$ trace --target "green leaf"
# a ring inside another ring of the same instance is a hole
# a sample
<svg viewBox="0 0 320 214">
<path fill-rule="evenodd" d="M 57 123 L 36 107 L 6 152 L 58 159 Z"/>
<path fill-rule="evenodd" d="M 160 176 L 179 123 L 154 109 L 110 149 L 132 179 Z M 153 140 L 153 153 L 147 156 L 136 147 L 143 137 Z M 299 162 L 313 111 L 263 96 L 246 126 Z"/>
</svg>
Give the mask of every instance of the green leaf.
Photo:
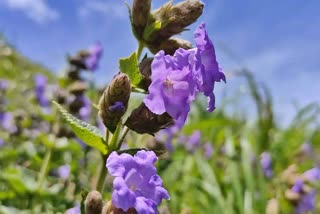
<svg viewBox="0 0 320 214">
<path fill-rule="evenodd" d="M 137 86 L 140 82 L 142 80 L 142 76 L 139 70 L 138 63 L 137 55 L 136 52 L 133 52 L 129 57 L 125 58 L 121 58 L 119 61 L 119 67 L 121 71 L 122 72 L 128 75 L 131 81 L 131 83 L 133 86 Z"/>
<path fill-rule="evenodd" d="M 57 107 L 71 127 L 71 128 L 79 139 L 80 139 L 86 144 L 99 150 L 104 154 L 107 154 L 108 150 L 107 149 L 106 143 L 103 138 L 103 134 L 101 132 L 98 128 L 79 119 L 75 117 L 66 111 L 62 106 L 55 102 L 53 102 Z"/>
<path fill-rule="evenodd" d="M 157 20 L 155 21 L 151 24 L 146 26 L 146 27 L 143 34 L 143 38 L 147 41 L 150 41 L 148 40 L 151 35 L 155 32 L 161 29 L 162 24 L 161 21 Z"/>
</svg>

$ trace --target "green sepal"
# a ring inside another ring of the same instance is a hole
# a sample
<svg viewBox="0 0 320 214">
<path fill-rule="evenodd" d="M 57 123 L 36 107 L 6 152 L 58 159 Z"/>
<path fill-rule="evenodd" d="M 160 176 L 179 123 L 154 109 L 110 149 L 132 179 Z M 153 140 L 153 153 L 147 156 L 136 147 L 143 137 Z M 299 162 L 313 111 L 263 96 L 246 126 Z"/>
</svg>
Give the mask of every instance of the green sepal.
<svg viewBox="0 0 320 214">
<path fill-rule="evenodd" d="M 70 126 L 73 131 L 79 139 L 89 146 L 96 148 L 104 154 L 107 154 L 108 150 L 106 142 L 104 141 L 102 132 L 95 126 L 92 125 L 75 117 L 66 111 L 62 106 L 57 103 L 53 101 L 53 102 L 58 108 L 61 113 Z"/>
</svg>

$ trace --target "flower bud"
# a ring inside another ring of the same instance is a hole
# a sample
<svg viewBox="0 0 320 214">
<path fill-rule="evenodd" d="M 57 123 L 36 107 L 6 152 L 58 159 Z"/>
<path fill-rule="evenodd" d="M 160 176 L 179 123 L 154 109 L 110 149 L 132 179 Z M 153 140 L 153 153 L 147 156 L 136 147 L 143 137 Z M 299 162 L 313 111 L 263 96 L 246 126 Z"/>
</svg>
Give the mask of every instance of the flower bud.
<svg viewBox="0 0 320 214">
<path fill-rule="evenodd" d="M 167 113 L 163 113 L 165 114 L 158 115 L 152 112 L 146 107 L 144 103 L 142 103 L 138 108 L 134 109 L 129 117 L 125 123 L 126 126 L 132 130 L 138 133 L 142 134 L 147 133 L 152 135 L 157 132 L 174 124 L 172 117 Z"/>
<path fill-rule="evenodd" d="M 101 196 L 100 192 L 96 191 L 91 191 L 87 196 L 85 200 L 85 204 L 86 214 L 96 214 L 101 213 L 103 204 L 102 200 L 102 196 Z"/>
<path fill-rule="evenodd" d="M 70 85 L 69 88 L 69 92 L 72 94 L 77 95 L 75 96 L 83 94 L 86 90 L 87 90 L 88 86 L 85 82 L 81 81 L 76 81 Z"/>
<path fill-rule="evenodd" d="M 166 53 L 165 54 L 173 55 L 178 48 L 189 49 L 193 48 L 192 47 L 192 45 L 189 41 L 178 38 L 173 38 L 164 41 L 158 45 L 154 46 L 150 45 L 148 47 L 150 51 L 154 54 L 155 54 L 161 50 L 162 50 Z"/>
<path fill-rule="evenodd" d="M 154 58 L 143 58 L 139 65 L 140 74 L 141 73 L 143 77 L 139 84 L 139 88 L 144 89 L 146 91 L 147 91 L 149 86 L 151 83 L 151 66 L 153 59 Z"/>
<path fill-rule="evenodd" d="M 114 78 L 104 92 L 100 99 L 99 104 L 99 116 L 101 117 L 104 124 L 107 127 L 109 131 L 114 132 L 118 123 L 127 110 L 128 104 L 129 99 L 131 91 L 131 85 L 129 77 L 125 74 L 119 72 Z"/>
<path fill-rule="evenodd" d="M 108 201 L 103 208 L 103 209 L 101 213 L 102 214 L 126 214 L 124 213 L 129 214 L 137 214 L 136 210 L 134 208 L 130 208 L 129 210 L 125 212 L 121 209 L 120 208 L 116 208 L 112 203 L 111 201 Z"/>
<path fill-rule="evenodd" d="M 132 10 L 132 21 L 131 19 L 133 31 L 138 40 L 142 39 L 142 34 L 143 36 L 144 29 L 148 21 L 148 19 L 151 7 L 151 0 L 135 0 L 133 1 Z"/>
<path fill-rule="evenodd" d="M 148 38 L 143 38 L 149 43 L 160 43 L 165 40 L 176 34 L 178 34 L 184 31 L 186 27 L 195 22 L 202 13 L 204 5 L 200 0 L 186 0 L 175 5 L 170 2 L 167 3 L 153 12 L 152 15 L 155 20 L 154 21 L 161 21 L 161 28 L 150 35 L 149 34 Z M 154 23 L 149 23 L 152 24 Z"/>
<path fill-rule="evenodd" d="M 278 214 L 279 212 L 279 204 L 277 200 L 278 199 L 272 198 L 274 199 L 270 199 L 267 204 L 266 210 L 266 214 Z"/>
</svg>

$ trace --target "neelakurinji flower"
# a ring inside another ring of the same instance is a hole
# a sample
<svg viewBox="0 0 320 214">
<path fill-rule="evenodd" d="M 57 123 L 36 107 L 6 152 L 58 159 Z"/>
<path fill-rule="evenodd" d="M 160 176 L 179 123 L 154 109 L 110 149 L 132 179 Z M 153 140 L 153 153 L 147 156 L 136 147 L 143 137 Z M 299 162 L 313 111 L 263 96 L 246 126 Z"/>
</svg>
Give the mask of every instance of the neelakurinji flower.
<svg viewBox="0 0 320 214">
<path fill-rule="evenodd" d="M 112 152 L 107 160 L 106 166 L 110 174 L 115 177 L 113 184 L 114 190 L 112 194 L 112 204 L 116 207 L 126 211 L 130 208 L 135 208 L 138 213 L 157 213 L 157 205 L 159 205 L 162 199 L 170 199 L 167 190 L 163 187 L 162 180 L 158 174 L 156 168 L 153 164 L 157 161 L 157 157 L 153 151 L 143 151 L 138 152 L 133 156 L 126 153 L 119 155 L 115 152 Z"/>
<path fill-rule="evenodd" d="M 65 180 L 69 177 L 70 173 L 70 165 L 66 164 L 67 165 L 63 165 L 59 167 L 58 166 L 57 172 L 58 176 L 64 180 Z"/>
<path fill-rule="evenodd" d="M 40 74 L 37 74 L 34 78 L 35 90 L 36 98 L 38 102 L 41 107 L 48 107 L 49 105 L 49 100 L 46 98 L 45 93 L 46 88 L 47 84 L 47 79 L 44 75 Z"/>
<path fill-rule="evenodd" d="M 208 97 L 208 111 L 213 111 L 215 107 L 215 100 L 213 91 L 215 82 L 225 81 L 225 77 L 218 65 L 216 59 L 215 50 L 212 42 L 209 38 L 206 31 L 204 22 L 195 30 L 195 39 L 197 48 L 186 50 L 181 48 L 177 49 L 173 56 L 165 55 L 163 51 L 159 51 L 155 56 L 151 66 L 151 84 L 148 89 L 149 93 L 144 100 L 145 105 L 155 114 L 162 114 L 166 112 L 174 119 L 178 122 L 183 125 L 190 110 L 190 104 L 195 98 L 196 93 L 201 92 Z"/>
<path fill-rule="evenodd" d="M 187 151 L 191 152 L 189 153 L 194 153 L 196 150 L 197 149 L 200 147 L 201 133 L 198 129 L 197 131 L 194 131 L 189 137 L 185 145 Z"/>
<path fill-rule="evenodd" d="M 205 144 L 204 145 L 203 147 L 204 151 L 204 155 L 206 159 L 210 159 L 212 157 L 213 153 L 213 151 L 214 151 L 211 143 L 209 142 Z"/>
<path fill-rule="evenodd" d="M 316 190 L 312 190 L 309 192 L 305 193 L 304 190 L 304 181 L 301 179 L 297 179 L 291 189 L 294 192 L 299 194 L 300 196 L 300 198 L 295 208 L 295 213 L 298 214 L 302 214 L 307 212 L 312 211 L 315 209 L 316 195 Z"/>
<path fill-rule="evenodd" d="M 82 106 L 79 111 L 79 115 L 80 119 L 85 121 L 89 121 L 91 113 L 91 109 L 92 110 L 90 101 L 87 97 L 83 95 L 79 95 L 78 99 L 80 99 L 82 103 Z"/>
<path fill-rule="evenodd" d="M 97 69 L 98 65 L 98 63 L 102 55 L 103 51 L 102 45 L 98 42 L 97 42 L 88 49 L 88 55 L 85 59 L 84 62 L 86 66 L 86 68 L 92 71 L 95 71 Z"/>
<path fill-rule="evenodd" d="M 267 178 L 271 178 L 273 176 L 272 165 L 272 161 L 271 156 L 269 152 L 263 152 L 260 157 L 260 164 L 264 174 Z"/>
</svg>

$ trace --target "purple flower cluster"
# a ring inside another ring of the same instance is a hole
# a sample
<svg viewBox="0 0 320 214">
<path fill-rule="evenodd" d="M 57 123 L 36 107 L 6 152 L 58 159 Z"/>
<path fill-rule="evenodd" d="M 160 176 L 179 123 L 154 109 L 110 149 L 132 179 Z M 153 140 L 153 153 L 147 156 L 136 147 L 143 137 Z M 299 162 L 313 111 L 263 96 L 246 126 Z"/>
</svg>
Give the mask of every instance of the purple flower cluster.
<svg viewBox="0 0 320 214">
<path fill-rule="evenodd" d="M 0 127 L 5 131 L 10 132 L 8 133 L 13 133 L 17 131 L 17 128 L 14 122 L 14 118 L 11 112 L 4 112 L 0 111 Z"/>
<path fill-rule="evenodd" d="M 113 184 L 114 190 L 112 196 L 112 204 L 116 207 L 126 211 L 130 208 L 134 208 L 139 213 L 157 213 L 157 205 L 159 205 L 162 199 L 170 199 L 167 190 L 163 188 L 162 180 L 158 174 L 156 168 L 153 164 L 157 161 L 157 157 L 153 151 L 139 151 L 133 156 L 125 153 L 120 155 L 113 151 L 108 158 L 106 166 L 110 174 L 115 177 Z"/>
<path fill-rule="evenodd" d="M 187 50 L 180 48 L 177 50 L 173 56 L 165 55 L 163 51 L 159 51 L 155 56 L 151 66 L 152 73 L 151 76 L 152 82 L 149 88 L 149 93 L 144 100 L 144 102 L 151 111 L 156 114 L 162 114 L 166 112 L 179 124 L 183 125 L 190 110 L 190 103 L 194 100 L 197 93 L 201 92 L 208 97 L 208 111 L 213 111 L 215 108 L 215 100 L 213 91 L 215 82 L 225 81 L 225 77 L 218 65 L 216 59 L 215 50 L 212 42 L 209 38 L 206 31 L 204 22 L 196 30 L 194 35 L 197 48 Z"/>
<path fill-rule="evenodd" d="M 45 95 L 45 92 L 47 84 L 47 79 L 44 75 L 40 74 L 37 74 L 34 78 L 35 90 L 36 98 L 40 106 L 46 108 L 49 106 L 49 102 Z"/>
<path fill-rule="evenodd" d="M 301 197 L 296 207 L 295 212 L 297 214 L 302 214 L 304 213 L 313 211 L 315 209 L 316 201 L 316 197 L 317 191 L 313 189 L 310 191 L 306 193 L 303 192 L 303 188 L 305 184 L 303 180 L 301 179 L 297 179 L 291 189 L 292 191 L 296 193 L 301 194 Z M 310 182 L 315 182 L 320 180 L 320 169 L 317 167 L 311 169 L 306 171 L 303 175 L 306 180 Z"/>
<path fill-rule="evenodd" d="M 260 157 L 260 164 L 264 174 L 267 178 L 271 178 L 273 176 L 272 165 L 272 161 L 271 156 L 269 152 L 263 152 Z"/>
<path fill-rule="evenodd" d="M 98 42 L 96 43 L 90 47 L 88 51 L 89 55 L 85 58 L 84 62 L 86 66 L 86 68 L 92 71 L 95 71 L 98 67 L 98 63 L 100 58 L 101 58 L 103 51 L 103 49 L 100 43 Z"/>
</svg>

